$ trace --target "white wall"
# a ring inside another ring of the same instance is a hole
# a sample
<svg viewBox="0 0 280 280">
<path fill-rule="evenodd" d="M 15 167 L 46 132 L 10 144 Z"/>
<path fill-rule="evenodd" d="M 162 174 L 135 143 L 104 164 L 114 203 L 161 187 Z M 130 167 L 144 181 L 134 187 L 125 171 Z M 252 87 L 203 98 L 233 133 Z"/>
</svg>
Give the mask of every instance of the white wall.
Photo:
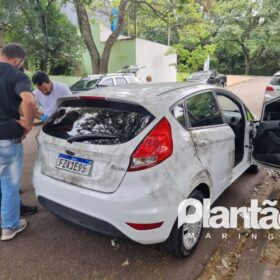
<svg viewBox="0 0 280 280">
<path fill-rule="evenodd" d="M 176 74 L 177 72 L 175 66 L 170 66 L 170 64 L 176 64 L 177 60 L 177 55 L 175 54 L 169 55 L 165 55 L 166 51 L 171 47 L 168 46 L 137 38 L 136 41 L 136 64 L 142 66 L 146 66 L 146 68 L 140 70 L 137 76 L 140 78 L 141 82 L 146 82 L 146 78 L 148 75 L 152 76 L 152 82 L 176 82 Z"/>
<path fill-rule="evenodd" d="M 105 42 L 112 33 L 112 31 L 103 25 L 100 25 L 100 38 L 101 42 Z M 129 39 L 131 38 L 123 35 L 119 35 L 118 40 L 122 40 Z"/>
</svg>

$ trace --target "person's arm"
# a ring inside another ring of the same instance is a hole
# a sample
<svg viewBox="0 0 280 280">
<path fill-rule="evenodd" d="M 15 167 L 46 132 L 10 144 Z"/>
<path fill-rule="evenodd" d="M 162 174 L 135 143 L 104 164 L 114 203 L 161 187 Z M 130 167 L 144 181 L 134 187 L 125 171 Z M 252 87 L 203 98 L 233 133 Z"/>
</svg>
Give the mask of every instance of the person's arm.
<svg viewBox="0 0 280 280">
<path fill-rule="evenodd" d="M 16 80 L 15 88 L 15 92 L 21 99 L 21 103 L 19 107 L 20 120 L 16 120 L 20 126 L 24 129 L 24 133 L 23 136 L 24 137 L 29 133 L 33 126 L 33 123 L 35 115 L 36 105 L 35 98 L 32 92 L 31 88 L 31 84 L 29 79 L 24 73 L 20 73 Z"/>
<path fill-rule="evenodd" d="M 40 120 L 41 120 L 41 119 L 44 114 L 44 112 L 42 110 L 40 100 L 40 92 L 39 94 L 38 90 L 34 90 L 36 91 L 33 91 L 33 96 L 34 94 L 36 104 L 35 117 Z"/>
<path fill-rule="evenodd" d="M 20 107 L 20 113 L 21 117 L 20 120 L 17 121 L 24 130 L 24 136 L 26 136 L 31 130 L 33 126 L 33 123 L 35 115 L 36 108 L 35 99 L 32 93 L 30 92 L 22 92 L 20 95 L 20 96 L 22 100 Z"/>
<path fill-rule="evenodd" d="M 43 112 L 39 109 L 41 108 L 36 108 L 35 112 L 35 116 L 37 119 L 41 119 L 41 116 L 42 118 Z"/>
</svg>

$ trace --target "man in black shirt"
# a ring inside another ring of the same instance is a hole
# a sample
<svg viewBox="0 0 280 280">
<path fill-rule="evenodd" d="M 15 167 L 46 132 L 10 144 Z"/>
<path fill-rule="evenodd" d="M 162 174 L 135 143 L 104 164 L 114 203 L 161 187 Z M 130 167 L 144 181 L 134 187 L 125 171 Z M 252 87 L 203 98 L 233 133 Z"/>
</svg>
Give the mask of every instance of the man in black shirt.
<svg viewBox="0 0 280 280">
<path fill-rule="evenodd" d="M 20 210 L 19 183 L 22 171 L 23 150 L 21 140 L 32 130 L 35 113 L 35 100 L 31 90 L 30 82 L 27 76 L 18 69 L 23 65 L 26 56 L 26 52 L 19 44 L 8 44 L 1 49 L 0 54 L 0 186 L 2 195 L 1 202 L 1 221 L 2 233 L 1 240 L 10 240 L 26 228 L 27 224 L 26 219 L 20 219 Z"/>
</svg>

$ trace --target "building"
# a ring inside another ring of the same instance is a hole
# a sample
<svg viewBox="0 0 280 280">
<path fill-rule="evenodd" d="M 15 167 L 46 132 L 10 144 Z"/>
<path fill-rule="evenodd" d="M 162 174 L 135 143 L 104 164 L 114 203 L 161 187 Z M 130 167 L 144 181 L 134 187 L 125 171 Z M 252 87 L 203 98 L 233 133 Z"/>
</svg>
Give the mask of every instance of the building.
<svg viewBox="0 0 280 280">
<path fill-rule="evenodd" d="M 114 45 L 111 52 L 108 68 L 109 73 L 116 72 L 125 66 L 130 65 L 135 65 L 146 66 L 139 71 L 137 76 L 142 81 L 146 81 L 147 75 L 151 76 L 153 82 L 171 82 L 176 81 L 176 76 L 177 72 L 175 67 L 177 60 L 177 54 L 166 55 L 166 53 L 169 49 L 169 46 L 138 38 L 132 38 L 120 35 L 117 41 Z M 108 29 L 99 25 L 94 25 L 92 28 L 93 37 L 100 53 L 104 49 L 105 42 L 112 32 Z M 86 51 L 83 56 L 83 69 L 86 74 L 92 73 L 90 58 L 89 53 Z"/>
<path fill-rule="evenodd" d="M 138 38 L 132 38 L 120 35 L 117 41 L 114 45 L 111 52 L 109 62 L 108 69 L 109 73 L 116 72 L 125 66 L 132 65 L 146 66 L 138 72 L 138 78 L 144 82 L 147 76 L 151 76 L 153 82 L 171 82 L 176 81 L 176 77 L 177 71 L 175 66 L 177 62 L 177 54 L 166 55 L 166 53 L 169 49 L 169 46 Z M 101 14 L 95 13 L 88 16 L 91 18 L 97 18 L 101 24 L 96 24 L 91 26 L 94 40 L 99 51 L 101 54 L 104 47 L 105 42 L 111 33 L 110 26 L 110 18 Z M 88 51 L 85 51 L 82 60 L 82 67 L 84 74 L 91 74 L 92 72 L 90 57 Z M 69 4 L 63 9 L 73 24 L 78 25 L 75 9 L 72 4 Z M 106 4 L 110 6 L 110 2 Z"/>
</svg>

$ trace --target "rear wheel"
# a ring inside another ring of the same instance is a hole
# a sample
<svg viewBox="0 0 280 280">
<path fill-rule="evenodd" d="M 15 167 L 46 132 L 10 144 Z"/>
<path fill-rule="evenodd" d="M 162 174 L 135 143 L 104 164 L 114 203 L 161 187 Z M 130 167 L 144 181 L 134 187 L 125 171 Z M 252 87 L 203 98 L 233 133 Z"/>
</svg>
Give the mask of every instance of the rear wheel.
<svg viewBox="0 0 280 280">
<path fill-rule="evenodd" d="M 202 233 L 203 221 L 202 217 L 201 220 L 196 223 L 190 224 L 183 224 L 179 229 L 177 220 L 174 225 L 171 233 L 169 238 L 166 242 L 165 247 L 168 252 L 174 255 L 179 258 L 184 258 L 191 255 L 195 249 L 200 239 Z M 189 197 L 190 198 L 196 199 L 202 202 L 204 197 L 201 191 L 195 189 Z M 195 210 L 194 206 L 190 206 L 187 210 L 187 214 L 193 214 Z"/>
</svg>

